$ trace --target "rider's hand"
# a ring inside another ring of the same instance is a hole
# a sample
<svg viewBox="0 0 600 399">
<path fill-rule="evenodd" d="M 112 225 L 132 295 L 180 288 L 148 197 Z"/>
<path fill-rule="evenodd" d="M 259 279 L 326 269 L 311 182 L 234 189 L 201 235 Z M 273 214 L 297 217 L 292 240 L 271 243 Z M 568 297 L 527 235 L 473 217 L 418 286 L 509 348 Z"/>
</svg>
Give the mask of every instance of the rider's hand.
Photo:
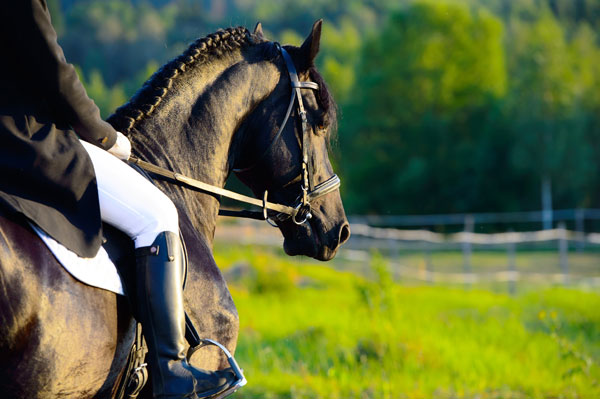
<svg viewBox="0 0 600 399">
<path fill-rule="evenodd" d="M 131 154 L 131 144 L 128 138 L 120 132 L 117 131 L 117 140 L 113 146 L 108 150 L 108 152 L 120 159 L 126 161 L 128 160 Z"/>
</svg>

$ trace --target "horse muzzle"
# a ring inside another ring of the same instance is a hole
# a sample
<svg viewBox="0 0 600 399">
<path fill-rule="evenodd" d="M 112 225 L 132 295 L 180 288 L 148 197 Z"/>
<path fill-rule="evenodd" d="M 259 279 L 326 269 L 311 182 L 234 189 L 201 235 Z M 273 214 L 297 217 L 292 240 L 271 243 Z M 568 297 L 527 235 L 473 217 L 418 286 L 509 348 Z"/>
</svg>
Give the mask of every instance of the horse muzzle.
<svg viewBox="0 0 600 399">
<path fill-rule="evenodd" d="M 338 250 L 350 238 L 350 227 L 344 215 L 339 215 L 342 217 L 333 217 L 338 223 L 331 223 L 332 216 L 325 217 L 321 212 L 320 209 L 315 207 L 312 218 L 302 225 L 297 225 L 288 220 L 287 222 L 278 224 L 284 237 L 284 249 L 286 253 L 291 256 L 300 255 L 308 256 L 321 261 L 327 261 L 334 258 Z M 333 227 L 327 227 L 333 225 Z"/>
</svg>

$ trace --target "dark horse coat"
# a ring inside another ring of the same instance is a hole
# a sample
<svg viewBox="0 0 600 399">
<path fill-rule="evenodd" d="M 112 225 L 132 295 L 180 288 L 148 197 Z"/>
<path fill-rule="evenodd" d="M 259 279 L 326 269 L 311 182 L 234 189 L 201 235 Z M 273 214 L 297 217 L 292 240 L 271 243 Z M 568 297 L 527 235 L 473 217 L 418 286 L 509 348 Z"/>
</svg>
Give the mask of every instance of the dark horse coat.
<svg viewBox="0 0 600 399">
<path fill-rule="evenodd" d="M 73 66 L 67 63 L 53 27 L 45 0 L 18 0 L 3 4 L 0 23 L 0 200 L 13 210 L 25 215 L 55 239 L 81 256 L 94 256 L 101 244 L 101 226 L 96 183 L 92 164 L 74 131 L 84 139 L 105 149 L 109 148 L 116 142 L 116 133 L 110 125 L 101 119 L 97 106 L 87 96 Z"/>
</svg>

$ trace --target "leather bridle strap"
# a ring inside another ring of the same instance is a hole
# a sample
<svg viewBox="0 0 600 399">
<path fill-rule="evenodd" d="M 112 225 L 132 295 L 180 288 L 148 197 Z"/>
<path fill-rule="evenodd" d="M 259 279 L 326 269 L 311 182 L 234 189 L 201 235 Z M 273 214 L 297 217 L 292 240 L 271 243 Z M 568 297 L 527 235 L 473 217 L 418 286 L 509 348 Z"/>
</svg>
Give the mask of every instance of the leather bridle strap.
<svg viewBox="0 0 600 399">
<path fill-rule="evenodd" d="M 252 165 L 242 168 L 234 168 L 232 172 L 239 173 L 243 173 L 251 170 L 256 167 L 261 160 L 269 153 L 282 134 L 290 117 L 296 99 L 298 99 L 299 113 L 302 119 L 302 127 L 303 135 L 301 145 L 303 149 L 303 159 L 307 157 L 306 144 L 306 138 L 303 134 L 308 131 L 308 124 L 302 98 L 300 89 L 306 89 L 319 90 L 318 84 L 314 82 L 307 82 L 299 81 L 297 72 L 294 64 L 289 54 L 279 43 L 275 43 L 276 47 L 283 56 L 291 83 L 292 89 L 292 93 L 285 116 L 276 134 L 273 138 L 268 146 Z"/>
<path fill-rule="evenodd" d="M 304 107 L 301 89 L 319 90 L 319 86 L 317 83 L 308 81 L 300 81 L 298 75 L 294 62 L 289 54 L 279 43 L 275 43 L 276 48 L 281 54 L 285 62 L 292 90 L 290 101 L 283 121 L 280 127 L 268 146 L 252 165 L 244 168 L 236 168 L 232 170 L 236 173 L 243 173 L 251 170 L 258 165 L 273 147 L 275 143 L 279 140 L 290 117 L 293 106 L 296 101 L 298 105 L 298 116 L 300 116 L 302 132 L 300 139 L 300 146 L 302 153 L 301 173 L 300 177 L 301 181 L 301 193 L 298 205 L 294 207 L 296 211 L 292 218 L 293 222 L 297 224 L 302 224 L 312 217 L 311 213 L 310 198 L 309 193 L 314 192 L 316 188 L 313 188 L 308 159 L 309 126 L 306 111 Z M 328 187 L 333 191 L 339 187 L 340 181 L 336 175 L 333 175 L 325 182 L 319 185 L 321 187 Z M 284 220 L 287 216 L 279 214 L 272 218 L 278 221 Z M 226 214 L 230 216 L 242 216 L 234 211 Z M 296 219 L 299 214 L 301 219 Z"/>
<path fill-rule="evenodd" d="M 308 191 L 312 190 L 311 181 L 309 177 L 308 158 L 308 145 L 307 147 L 309 130 L 307 117 L 302 98 L 301 89 L 307 89 L 318 90 L 319 88 L 318 84 L 311 82 L 300 82 L 298 76 L 295 66 L 288 52 L 277 43 L 277 45 L 286 63 L 286 66 L 290 77 L 293 93 L 291 102 L 293 102 L 295 97 L 298 103 L 298 113 L 301 119 L 302 135 L 302 140 L 301 144 L 302 148 L 302 178 L 303 182 L 302 187 L 302 207 L 310 207 L 310 203 L 308 197 Z"/>
<path fill-rule="evenodd" d="M 274 203 L 267 201 L 267 191 L 261 200 L 241 194 L 216 186 L 211 185 L 189 177 L 160 167 L 144 161 L 135 157 L 130 157 L 128 161 L 162 180 L 170 181 L 179 185 L 211 194 L 215 194 L 235 200 L 257 206 L 262 208 L 264 212 L 260 213 L 249 211 L 233 211 L 237 213 L 230 215 L 245 217 L 262 220 L 267 220 L 267 211 L 270 210 L 278 213 L 278 220 L 283 220 L 279 215 L 286 215 L 285 217 L 294 217 L 298 214 L 301 203 L 295 207 Z M 314 190 L 308 192 L 307 196 L 309 202 L 337 190 L 340 185 L 340 180 L 337 175 L 333 175 L 330 179 L 316 186 Z M 229 216 L 226 210 L 220 210 L 219 214 Z"/>
<path fill-rule="evenodd" d="M 216 186 L 211 185 L 178 173 L 162 168 L 139 159 L 135 157 L 130 157 L 129 162 L 136 165 L 155 176 L 178 183 L 183 186 L 185 186 L 205 192 L 218 195 L 260 207 L 264 209 L 286 214 L 292 216 L 298 212 L 292 207 L 285 205 L 269 202 L 265 198 L 261 200 L 241 194 Z"/>
</svg>

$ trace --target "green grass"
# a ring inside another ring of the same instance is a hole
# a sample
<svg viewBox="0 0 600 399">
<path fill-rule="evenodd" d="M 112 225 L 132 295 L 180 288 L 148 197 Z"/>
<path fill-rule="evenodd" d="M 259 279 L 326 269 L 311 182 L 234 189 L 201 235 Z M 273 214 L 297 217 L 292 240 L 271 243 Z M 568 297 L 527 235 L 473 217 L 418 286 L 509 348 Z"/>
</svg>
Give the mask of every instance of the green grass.
<svg viewBox="0 0 600 399">
<path fill-rule="evenodd" d="M 431 271 L 450 273 L 459 273 L 464 271 L 464 258 L 460 250 L 445 250 L 433 251 L 429 253 L 429 267 L 427 263 L 427 259 L 425 251 L 403 250 L 392 255 L 387 254 L 394 262 L 417 270 L 421 270 L 430 267 Z M 561 273 L 559 254 L 557 250 L 518 250 L 515 255 L 515 269 L 524 273 Z M 509 270 L 509 259 L 506 250 L 495 250 L 497 251 L 475 249 L 471 255 L 471 269 L 482 273 Z M 579 276 L 596 276 L 600 274 L 600 252 L 587 250 L 581 253 L 571 249 L 568 254 L 568 265 L 570 273 Z M 360 273 L 369 272 L 369 264 L 359 261 L 353 261 L 335 258 L 332 263 L 341 269 L 352 269 Z"/>
<path fill-rule="evenodd" d="M 534 272 L 557 273 L 561 272 L 559 255 L 557 250 L 547 250 L 543 251 L 520 251 L 515 254 L 515 268 L 522 272 Z M 484 271 L 508 270 L 508 257 L 505 250 L 493 251 L 474 251 L 471 256 L 471 264 L 473 268 Z M 578 253 L 571 250 L 568 257 L 569 268 L 571 272 L 579 274 L 598 274 L 600 263 L 600 254 L 596 252 L 588 252 Z M 464 259 L 461 251 L 440 251 L 429 254 L 433 270 L 448 272 L 459 272 L 463 270 Z M 415 252 L 404 252 L 397 256 L 396 261 L 409 266 L 424 267 L 425 257 L 423 253 Z"/>
<path fill-rule="evenodd" d="M 249 383 L 237 396 L 247 398 L 577 398 L 600 398 L 600 297 L 597 293 L 557 287 L 538 287 L 513 296 L 472 287 L 468 290 L 459 287 L 404 285 L 393 280 L 385 259 L 375 255 L 370 262 L 371 278 L 336 270 L 319 263 L 285 257 L 274 251 L 254 247 L 216 248 L 217 263 L 224 269 L 240 314 L 241 328 L 236 358 L 245 370 Z"/>
</svg>

